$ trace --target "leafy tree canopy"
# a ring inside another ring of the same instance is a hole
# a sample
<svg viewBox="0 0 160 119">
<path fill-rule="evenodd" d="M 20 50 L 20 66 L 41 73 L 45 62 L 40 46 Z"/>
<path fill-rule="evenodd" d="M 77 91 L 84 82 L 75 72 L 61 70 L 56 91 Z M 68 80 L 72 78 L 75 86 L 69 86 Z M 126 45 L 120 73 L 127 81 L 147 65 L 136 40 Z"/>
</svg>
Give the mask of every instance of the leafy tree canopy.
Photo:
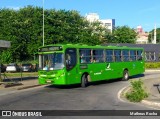
<svg viewBox="0 0 160 119">
<path fill-rule="evenodd" d="M 62 44 L 67 43 L 82 43 L 92 45 L 96 45 L 108 42 L 118 42 L 125 43 L 125 42 L 134 43 L 136 34 L 133 30 L 126 26 L 121 27 L 117 27 L 112 35 L 107 29 L 102 26 L 100 22 L 96 22 L 90 23 L 76 11 L 72 10 L 71 11 L 61 10 L 50 9 L 44 11 L 44 35 L 45 45 L 58 43 Z M 43 45 L 43 9 L 40 7 L 27 6 L 18 10 L 6 9 L 0 9 L 0 40 L 6 40 L 11 41 L 11 48 L 3 52 L 1 56 L 1 60 L 6 63 L 13 62 L 28 60 L 32 60 L 34 56 L 34 53 L 36 53 L 39 47 Z"/>
<path fill-rule="evenodd" d="M 114 30 L 113 34 L 115 39 L 114 38 L 115 41 L 113 42 L 120 43 L 135 43 L 137 34 L 134 30 L 134 29 L 129 28 L 131 27 L 125 26 L 120 26 L 122 27 L 118 27 Z"/>
</svg>

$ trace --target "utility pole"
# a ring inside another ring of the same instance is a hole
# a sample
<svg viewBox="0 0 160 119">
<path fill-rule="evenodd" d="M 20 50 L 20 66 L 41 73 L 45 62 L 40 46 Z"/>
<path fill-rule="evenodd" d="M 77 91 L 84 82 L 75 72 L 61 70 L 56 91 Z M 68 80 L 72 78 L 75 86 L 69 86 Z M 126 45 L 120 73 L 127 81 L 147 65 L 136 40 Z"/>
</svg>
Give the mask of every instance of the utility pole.
<svg viewBox="0 0 160 119">
<path fill-rule="evenodd" d="M 154 38 L 152 43 L 155 44 L 156 44 L 156 25 L 155 23 L 154 32 Z"/>
<path fill-rule="evenodd" d="M 43 47 L 44 45 L 44 0 L 43 1 Z"/>
</svg>

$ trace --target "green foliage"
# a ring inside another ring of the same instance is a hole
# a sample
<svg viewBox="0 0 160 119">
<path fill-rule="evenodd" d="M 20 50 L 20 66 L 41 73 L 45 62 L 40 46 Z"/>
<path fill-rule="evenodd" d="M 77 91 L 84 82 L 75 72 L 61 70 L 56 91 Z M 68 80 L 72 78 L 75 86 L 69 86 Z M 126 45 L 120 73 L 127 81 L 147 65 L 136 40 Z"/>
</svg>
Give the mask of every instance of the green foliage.
<svg viewBox="0 0 160 119">
<path fill-rule="evenodd" d="M 46 14 L 47 14 L 46 18 L 45 33 L 45 44 L 60 43 L 82 43 L 92 45 L 100 44 L 100 39 L 102 35 L 102 32 L 105 31 L 101 26 L 100 28 L 100 23 L 94 22 L 96 23 L 90 23 L 87 21 L 82 17 L 81 17 L 77 11 L 69 11 L 61 10 L 57 11 L 53 10 L 48 10 Z"/>
<path fill-rule="evenodd" d="M 127 26 L 120 26 L 122 27 L 117 27 L 113 32 L 112 39 L 108 42 L 115 43 L 135 43 L 137 34 L 136 33 L 134 30 L 135 29 L 132 29 Z"/>
<path fill-rule="evenodd" d="M 72 10 L 71 11 L 61 10 L 50 9 L 44 11 L 44 37 L 45 45 L 58 43 L 62 44 L 71 43 L 81 43 L 91 45 L 98 45 L 104 43 L 115 43 L 119 42 L 124 43 L 133 43 L 135 38 L 135 32 L 130 28 L 125 26 L 121 27 L 117 27 L 112 35 L 107 29 L 102 26 L 100 22 L 96 22 L 90 23 L 76 11 Z M 13 62 L 18 62 L 30 60 L 34 60 L 34 54 L 38 51 L 38 47 L 42 46 L 43 42 L 42 43 L 43 37 L 43 9 L 40 7 L 27 6 L 18 10 L 8 9 L 0 9 L 0 39 L 5 40 L 11 41 L 11 48 L 6 51 L 8 54 L 4 55 L 3 61 L 4 63 Z"/>
<path fill-rule="evenodd" d="M 148 39 L 149 43 L 153 43 L 152 42 L 154 38 L 154 28 L 153 30 L 149 32 L 149 34 Z M 160 43 L 160 28 L 157 28 L 156 31 L 156 39 L 157 43 Z"/>
<path fill-rule="evenodd" d="M 11 54 L 9 55 L 5 54 L 7 55 L 3 58 L 3 62 L 7 63 L 11 61 L 14 62 L 19 62 L 29 60 L 33 60 L 34 56 L 34 53 L 36 53 L 38 49 L 38 47 L 42 46 L 43 33 L 42 29 L 43 25 L 43 15 L 42 13 L 43 9 L 39 7 L 36 7 L 28 6 L 18 10 L 8 9 L 0 9 L 0 39 L 5 40 L 11 41 L 11 48 L 6 51 Z M 104 34 L 107 32 L 105 28 L 101 27 L 100 23 L 96 22 L 91 24 L 83 17 L 76 11 L 56 10 L 52 9 L 50 10 L 45 10 L 44 13 L 45 22 L 44 33 L 45 33 L 44 37 L 45 45 L 50 44 L 61 43 L 59 44 L 68 43 L 82 43 L 92 45 L 96 45 L 101 43 L 104 39 Z M 8 56 L 10 57 L 8 60 Z"/>
<path fill-rule="evenodd" d="M 41 46 L 42 42 L 41 41 L 42 37 L 41 33 L 42 35 L 42 8 L 28 6 L 16 11 L 8 9 L 1 9 L 0 11 L 0 15 L 1 19 L 0 20 L 3 22 L 0 22 L 0 39 L 7 40 L 11 41 L 11 48 L 7 50 L 12 55 L 9 55 L 12 62 L 16 62 L 28 59 L 32 59 L 33 57 L 33 53 L 36 52 L 38 47 Z M 4 58 L 3 62 L 7 63 L 9 61 L 5 58 Z"/>
<path fill-rule="evenodd" d="M 145 66 L 146 69 L 155 68 L 160 68 L 160 62 L 147 62 L 146 61 Z"/>
<path fill-rule="evenodd" d="M 126 93 L 126 97 L 129 101 L 134 102 L 139 102 L 145 98 L 149 97 L 148 96 L 148 95 L 143 88 L 143 83 L 140 79 L 136 81 L 131 81 L 131 91 Z"/>
<path fill-rule="evenodd" d="M 7 63 L 7 64 L 13 61 L 11 52 L 8 50 L 7 51 L 3 51 L 0 56 L 1 62 L 3 63 Z"/>
</svg>

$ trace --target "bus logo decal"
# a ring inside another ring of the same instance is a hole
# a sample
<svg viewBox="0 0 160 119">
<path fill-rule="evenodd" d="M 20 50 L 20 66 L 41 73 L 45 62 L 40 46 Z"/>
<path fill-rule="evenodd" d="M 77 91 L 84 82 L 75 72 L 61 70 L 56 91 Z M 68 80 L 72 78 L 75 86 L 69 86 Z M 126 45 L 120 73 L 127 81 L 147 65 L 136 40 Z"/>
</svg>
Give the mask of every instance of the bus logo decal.
<svg viewBox="0 0 160 119">
<path fill-rule="evenodd" d="M 105 70 L 111 70 L 110 65 L 110 63 L 109 63 Z"/>
<path fill-rule="evenodd" d="M 102 73 L 100 72 L 96 72 L 98 73 L 94 73 L 94 75 L 100 75 Z"/>
</svg>

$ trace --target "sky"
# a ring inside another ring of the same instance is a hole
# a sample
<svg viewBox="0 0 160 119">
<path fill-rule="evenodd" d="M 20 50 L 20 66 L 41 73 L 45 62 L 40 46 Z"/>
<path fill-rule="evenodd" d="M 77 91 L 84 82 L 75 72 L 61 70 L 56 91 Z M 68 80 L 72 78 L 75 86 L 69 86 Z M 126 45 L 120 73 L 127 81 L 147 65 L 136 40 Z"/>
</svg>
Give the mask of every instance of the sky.
<svg viewBox="0 0 160 119">
<path fill-rule="evenodd" d="M 118 26 L 122 26 L 126 25 L 132 28 L 136 28 L 137 26 L 141 25 L 144 31 L 150 31 L 154 29 L 155 23 L 157 28 L 159 28 L 160 26 L 160 0 L 44 0 L 44 9 L 52 9 L 61 10 L 59 9 L 68 10 L 75 10 L 79 12 L 81 16 L 84 16 L 89 13 L 96 13 L 99 15 L 100 19 L 115 19 L 115 25 Z M 43 0 L 0 0 L 0 9 L 5 8 L 9 8 L 17 10 L 24 7 L 28 5 L 43 7 Z"/>
</svg>

